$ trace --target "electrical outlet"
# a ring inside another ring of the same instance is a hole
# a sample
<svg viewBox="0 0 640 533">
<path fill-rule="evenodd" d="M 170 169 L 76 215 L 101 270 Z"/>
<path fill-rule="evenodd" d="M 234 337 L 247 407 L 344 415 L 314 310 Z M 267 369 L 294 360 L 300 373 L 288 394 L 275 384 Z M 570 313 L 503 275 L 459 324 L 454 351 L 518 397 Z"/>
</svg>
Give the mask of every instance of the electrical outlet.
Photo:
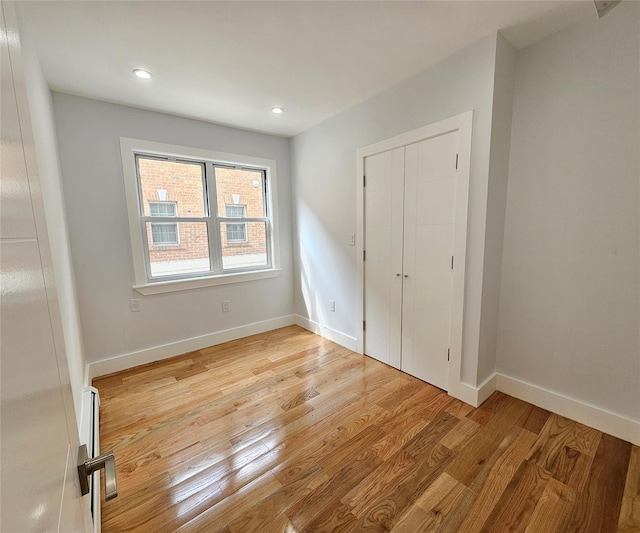
<svg viewBox="0 0 640 533">
<path fill-rule="evenodd" d="M 222 304 L 222 312 L 230 312 L 230 302 L 228 301 L 223 301 Z"/>
<path fill-rule="evenodd" d="M 335 301 L 333 300 L 329 300 L 329 309 L 331 312 L 335 312 Z"/>
<path fill-rule="evenodd" d="M 140 312 L 141 310 L 141 303 L 140 299 L 131 299 L 130 302 L 130 311 L 133 312 Z"/>
</svg>

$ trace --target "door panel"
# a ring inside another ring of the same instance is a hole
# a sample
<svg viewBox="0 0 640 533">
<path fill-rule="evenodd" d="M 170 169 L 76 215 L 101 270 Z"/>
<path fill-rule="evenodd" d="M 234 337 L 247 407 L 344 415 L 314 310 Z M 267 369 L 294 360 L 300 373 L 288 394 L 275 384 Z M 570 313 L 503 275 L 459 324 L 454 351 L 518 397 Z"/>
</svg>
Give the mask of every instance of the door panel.
<svg viewBox="0 0 640 533">
<path fill-rule="evenodd" d="M 401 289 L 402 279 L 399 275 L 402 270 L 403 195 L 404 169 L 404 149 L 400 148 L 365 158 L 366 183 L 364 203 L 365 207 L 365 244 L 366 260 L 364 264 L 365 291 L 364 298 L 364 319 L 366 323 L 364 353 L 395 367 L 400 368 L 402 295 Z"/>
<path fill-rule="evenodd" d="M 402 338 L 402 370 L 446 390 L 448 386 L 448 351 L 449 347 L 452 288 L 452 275 L 451 262 L 454 246 L 456 173 L 457 133 L 454 132 L 417 143 L 406 147 L 404 270 Z"/>
<path fill-rule="evenodd" d="M 419 181 L 425 181 L 438 180 L 455 177 L 456 173 L 456 167 L 455 162 L 458 144 L 457 141 L 457 132 L 452 132 L 447 134 L 437 136 L 418 143 L 418 165 L 420 169 Z"/>
<path fill-rule="evenodd" d="M 441 225 L 421 225 L 416 228 L 416 241 L 423 244 L 416 249 L 415 256 L 416 265 L 430 268 L 441 269 L 449 269 L 453 252 L 452 246 L 454 235 L 454 229 L 453 225 L 447 224 Z"/>
<path fill-rule="evenodd" d="M 449 178 L 440 180 L 418 182 L 417 191 L 417 225 L 437 225 L 448 224 L 453 225 L 455 221 L 455 179 Z"/>
<path fill-rule="evenodd" d="M 392 245 L 391 226 L 379 226 L 371 225 L 369 234 L 367 239 L 366 248 L 367 260 L 368 260 L 375 264 L 386 264 L 391 266 L 388 255 Z"/>
<path fill-rule="evenodd" d="M 57 525 L 69 445 L 63 398 L 60 392 L 57 367 L 38 246 L 35 240 L 3 242 L 0 269 L 1 276 L 2 352 L 2 478 L 2 531 L 42 530 L 42 524 Z"/>
<path fill-rule="evenodd" d="M 414 294 L 416 289 L 415 266 L 417 251 L 416 246 L 407 246 L 407 243 L 414 243 L 417 235 L 417 226 L 415 222 L 417 215 L 417 176 L 419 159 L 418 154 L 418 144 L 413 144 L 405 147 L 405 184 L 404 193 L 405 205 L 404 215 L 403 266 L 402 292 L 403 296 L 402 313 L 402 330 L 401 337 L 402 349 L 401 370 L 417 377 L 414 361 L 414 351 L 415 347 L 413 342 L 408 342 L 413 336 L 413 332 L 417 323 L 414 306 Z"/>
<path fill-rule="evenodd" d="M 451 310 L 451 269 L 441 269 L 418 266 L 414 270 L 414 289 L 415 306 L 421 306 L 433 311 L 442 311 L 449 314 Z"/>
</svg>

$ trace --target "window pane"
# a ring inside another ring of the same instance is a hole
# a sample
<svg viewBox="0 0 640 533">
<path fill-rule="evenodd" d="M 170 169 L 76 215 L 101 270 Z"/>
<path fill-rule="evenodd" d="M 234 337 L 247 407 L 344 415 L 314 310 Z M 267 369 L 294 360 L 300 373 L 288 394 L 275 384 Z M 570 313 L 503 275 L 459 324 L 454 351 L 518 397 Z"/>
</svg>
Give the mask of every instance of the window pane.
<svg viewBox="0 0 640 533">
<path fill-rule="evenodd" d="M 152 245 L 175 245 L 179 244 L 178 223 L 151 223 Z"/>
<path fill-rule="evenodd" d="M 246 227 L 246 223 L 236 223 L 238 224 L 227 223 L 226 226 L 227 238 L 227 242 L 247 242 Z"/>
<path fill-rule="evenodd" d="M 177 217 L 177 204 L 174 202 L 149 202 L 149 212 L 150 216 L 167 217 Z"/>
<path fill-rule="evenodd" d="M 268 266 L 267 253 L 266 226 L 265 222 L 248 222 L 246 223 L 221 223 L 222 261 L 223 269 L 229 269 L 244 268 L 254 266 Z M 240 236 L 245 237 L 241 240 L 234 241 L 228 237 L 235 237 Z"/>
<path fill-rule="evenodd" d="M 170 276 L 200 272 L 205 272 L 210 270 L 208 238 L 206 223 L 200 222 L 153 223 L 147 222 L 147 237 L 149 245 L 149 258 L 152 277 Z"/>
<path fill-rule="evenodd" d="M 205 216 L 203 181 L 203 164 L 178 162 L 146 158 L 138 155 L 137 160 L 145 216 L 162 216 L 201 217 Z"/>
<path fill-rule="evenodd" d="M 227 215 L 227 207 L 237 206 L 244 209 L 246 217 L 266 217 L 264 193 L 264 173 L 258 170 L 234 169 L 215 167 L 218 212 L 218 216 L 237 216 L 235 215 Z"/>
<path fill-rule="evenodd" d="M 241 218 L 245 217 L 246 210 L 246 206 L 242 205 L 225 205 L 225 216 L 232 218 Z"/>
</svg>

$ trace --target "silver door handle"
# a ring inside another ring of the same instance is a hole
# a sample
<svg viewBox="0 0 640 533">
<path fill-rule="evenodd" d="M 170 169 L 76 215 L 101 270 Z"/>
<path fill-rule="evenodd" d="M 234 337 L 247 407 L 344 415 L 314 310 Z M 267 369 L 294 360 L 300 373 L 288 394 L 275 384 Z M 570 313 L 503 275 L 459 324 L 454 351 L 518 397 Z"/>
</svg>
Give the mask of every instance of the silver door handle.
<svg viewBox="0 0 640 533">
<path fill-rule="evenodd" d="M 89 476 L 98 470 L 104 468 L 104 476 L 105 500 L 110 500 L 118 496 L 114 453 L 111 451 L 94 458 L 88 458 L 88 454 L 86 444 L 79 447 L 78 464 L 77 466 L 82 495 L 89 494 Z"/>
</svg>

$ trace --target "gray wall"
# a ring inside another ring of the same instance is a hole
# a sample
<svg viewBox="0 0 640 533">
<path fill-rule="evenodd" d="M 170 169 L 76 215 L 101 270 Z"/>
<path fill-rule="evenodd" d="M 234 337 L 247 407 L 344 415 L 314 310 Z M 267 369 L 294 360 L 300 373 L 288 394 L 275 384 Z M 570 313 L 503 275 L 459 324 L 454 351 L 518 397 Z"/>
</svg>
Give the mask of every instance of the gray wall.
<svg viewBox="0 0 640 533">
<path fill-rule="evenodd" d="M 640 420 L 639 287 L 640 78 L 640 3 L 624 2 L 604 17 L 562 31 L 518 53 L 516 71 L 507 209 L 503 259 L 497 366 L 499 372 L 635 420 Z"/>
<path fill-rule="evenodd" d="M 77 300 L 75 276 L 72 262 L 61 176 L 51 94 L 26 28 L 20 28 L 25 73 L 25 77 L 40 183 L 51 252 L 52 270 L 54 277 L 58 309 L 51 309 L 56 347 L 61 365 L 68 367 L 77 425 L 81 424 L 82 394 L 84 387 L 85 360 L 84 347 Z M 66 377 L 62 371 L 61 378 L 66 385 Z"/>
<path fill-rule="evenodd" d="M 492 34 L 448 58 L 432 68 L 292 138 L 292 174 L 294 178 L 295 256 L 297 261 L 295 283 L 295 305 L 296 313 L 349 336 L 356 337 L 361 324 L 356 323 L 356 308 L 362 304 L 362 295 L 356 292 L 356 266 L 355 247 L 349 247 L 349 234 L 355 232 L 356 224 L 355 204 L 356 150 L 367 145 L 470 110 L 474 110 L 469 215 L 463 370 L 463 381 L 475 386 L 477 378 L 481 299 L 483 290 L 483 271 L 491 125 L 497 36 Z M 336 301 L 336 313 L 328 313 L 329 299 Z M 499 286 L 495 286 L 496 313 Z"/>
<path fill-rule="evenodd" d="M 54 93 L 53 100 L 73 261 L 76 277 L 87 361 L 91 362 L 291 314 L 293 310 L 291 241 L 291 196 L 289 140 L 285 139 L 62 94 Z M 271 159 L 276 160 L 282 272 L 276 278 L 149 296 L 143 296 L 133 289 L 134 277 L 123 181 L 119 137 L 127 137 Z M 131 313 L 129 307 L 130 298 L 141 298 L 142 312 Z M 224 299 L 231 302 L 231 312 L 222 314 L 221 303 Z"/>
<path fill-rule="evenodd" d="M 496 353 L 499 313 L 501 272 L 509 165 L 515 64 L 515 50 L 502 36 L 498 35 L 496 54 L 492 116 L 489 179 L 487 198 L 487 213 L 483 281 L 482 303 L 477 381 L 479 385 L 495 374 Z"/>
</svg>

